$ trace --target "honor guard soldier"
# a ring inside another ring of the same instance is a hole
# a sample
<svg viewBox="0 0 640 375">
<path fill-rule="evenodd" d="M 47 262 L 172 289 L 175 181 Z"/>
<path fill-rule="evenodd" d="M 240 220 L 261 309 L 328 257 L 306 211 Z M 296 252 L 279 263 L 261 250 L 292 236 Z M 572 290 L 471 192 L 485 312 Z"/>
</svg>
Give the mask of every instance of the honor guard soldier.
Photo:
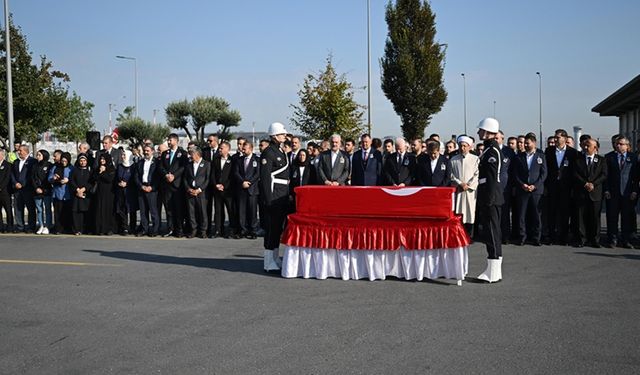
<svg viewBox="0 0 640 375">
<path fill-rule="evenodd" d="M 491 283 L 502 280 L 501 268 L 502 258 L 500 213 L 504 199 L 500 179 L 502 163 L 502 157 L 496 137 L 499 131 L 499 122 L 493 118 L 485 118 L 478 124 L 478 131 L 479 139 L 484 141 L 484 151 L 480 157 L 479 168 L 479 175 L 477 195 L 478 212 L 482 214 L 479 219 L 485 233 L 483 237 L 487 246 L 488 258 L 487 267 L 484 272 L 479 275 L 478 279 Z"/>
<path fill-rule="evenodd" d="M 286 138 L 287 131 L 282 123 L 271 123 L 268 132 L 270 139 L 270 145 L 261 153 L 260 180 L 260 194 L 264 203 L 266 222 L 264 241 L 264 271 L 276 271 L 280 269 L 280 262 L 278 250 L 288 207 L 289 185 L 289 178 L 290 174 L 288 157 L 281 148 Z"/>
</svg>

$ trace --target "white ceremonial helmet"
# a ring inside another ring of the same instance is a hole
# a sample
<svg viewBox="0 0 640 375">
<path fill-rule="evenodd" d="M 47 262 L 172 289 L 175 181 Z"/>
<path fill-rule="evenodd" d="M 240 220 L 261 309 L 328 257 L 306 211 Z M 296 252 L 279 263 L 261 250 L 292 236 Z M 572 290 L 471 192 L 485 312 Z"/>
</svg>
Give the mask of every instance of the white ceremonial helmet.
<svg viewBox="0 0 640 375">
<path fill-rule="evenodd" d="M 278 122 L 274 122 L 269 126 L 268 133 L 271 137 L 272 136 L 280 134 L 287 134 L 287 132 L 283 124 L 282 124 Z"/>
<path fill-rule="evenodd" d="M 495 118 L 487 117 L 480 121 L 479 126 L 478 124 L 478 129 L 482 129 L 488 132 L 493 133 L 498 133 L 499 131 L 499 123 Z"/>
</svg>

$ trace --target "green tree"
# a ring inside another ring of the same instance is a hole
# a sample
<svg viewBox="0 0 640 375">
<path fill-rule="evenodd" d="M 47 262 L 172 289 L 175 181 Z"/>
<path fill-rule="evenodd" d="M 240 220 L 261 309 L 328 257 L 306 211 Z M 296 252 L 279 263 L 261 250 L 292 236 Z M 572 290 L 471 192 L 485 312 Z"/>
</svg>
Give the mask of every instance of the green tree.
<svg viewBox="0 0 640 375">
<path fill-rule="evenodd" d="M 20 28 L 15 26 L 10 18 L 9 27 L 11 40 L 13 95 L 15 135 L 17 139 L 23 139 L 33 143 L 37 141 L 46 130 L 62 126 L 66 120 L 70 106 L 67 83 L 70 79 L 65 73 L 53 69 L 53 63 L 44 56 L 40 56 L 39 64 L 34 64 L 27 41 Z M 1 37 L 0 42 L 0 99 L 0 140 L 5 146 L 8 135 L 7 112 L 7 94 L 6 69 L 6 43 L 4 30 L 0 30 Z"/>
<path fill-rule="evenodd" d="M 297 105 L 291 105 L 294 111 L 291 121 L 296 128 L 309 137 L 319 139 L 326 139 L 335 133 L 348 137 L 357 138 L 364 130 L 362 118 L 364 106 L 358 104 L 354 99 L 354 92 L 352 84 L 348 82 L 344 74 L 339 76 L 332 64 L 332 55 L 327 56 L 325 68 L 316 75 L 308 74 L 304 81 L 302 88 L 297 92 L 301 102 Z"/>
<path fill-rule="evenodd" d="M 132 146 L 136 146 L 142 144 L 143 140 L 148 138 L 155 144 L 162 143 L 167 137 L 171 131 L 169 127 L 161 125 L 154 125 L 150 122 L 137 117 L 129 117 L 131 118 L 126 118 L 119 122 L 117 127 L 120 140 L 125 141 Z"/>
<path fill-rule="evenodd" d="M 382 89 L 387 97 L 392 103 L 395 111 L 401 118 L 403 135 L 408 139 L 423 138 L 425 129 L 429 124 L 433 115 L 440 111 L 447 98 L 447 93 L 443 85 L 443 78 L 445 54 L 445 46 L 435 41 L 436 31 L 435 17 L 428 2 L 419 0 L 397 0 L 395 7 L 390 1 L 386 8 L 386 20 L 389 30 L 386 41 L 384 57 L 380 61 L 382 73 Z"/>
<path fill-rule="evenodd" d="M 94 124 L 92 120 L 92 111 L 94 104 L 83 100 L 74 91 L 69 99 L 68 97 L 66 111 L 66 115 L 62 123 L 52 129 L 52 131 L 58 140 L 65 142 L 73 141 L 74 142 L 79 142 L 86 138 L 86 132 L 94 128 Z"/>
<path fill-rule="evenodd" d="M 185 99 L 173 102 L 168 104 L 165 111 L 169 127 L 184 130 L 189 138 L 199 143 L 203 143 L 205 138 L 204 132 L 207 125 L 214 124 L 218 125 L 221 129 L 219 135 L 221 139 L 230 139 L 231 136 L 229 128 L 239 125 L 241 118 L 240 113 L 236 110 L 231 109 L 229 104 L 225 99 L 213 96 L 198 96 L 190 102 Z"/>
<path fill-rule="evenodd" d="M 136 108 L 132 106 L 128 106 L 124 108 L 122 112 L 117 115 L 116 119 L 116 123 L 119 123 L 125 120 L 126 120 L 130 119 L 134 117 L 134 108 Z"/>
</svg>

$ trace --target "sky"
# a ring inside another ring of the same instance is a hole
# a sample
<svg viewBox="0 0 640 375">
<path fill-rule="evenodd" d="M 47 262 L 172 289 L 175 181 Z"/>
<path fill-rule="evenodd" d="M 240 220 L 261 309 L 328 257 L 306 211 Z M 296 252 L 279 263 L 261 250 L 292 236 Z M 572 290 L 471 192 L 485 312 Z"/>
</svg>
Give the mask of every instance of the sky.
<svg viewBox="0 0 640 375">
<path fill-rule="evenodd" d="M 265 131 L 271 122 L 278 121 L 289 125 L 292 109 L 305 76 L 323 69 L 327 54 L 332 53 L 335 67 L 356 87 L 356 99 L 361 104 L 367 104 L 367 25 L 366 0 L 255 0 L 109 1 L 63 0 L 55 2 L 32 0 L 9 0 L 14 21 L 26 35 L 34 56 L 47 55 L 56 68 L 70 74 L 70 88 L 95 105 L 94 120 L 99 130 L 107 128 L 110 102 L 119 111 L 134 103 L 134 62 L 117 59 L 116 54 L 137 58 L 139 116 L 151 121 L 154 109 L 158 111 L 158 122 L 164 122 L 164 109 L 169 102 L 204 95 L 222 96 L 242 114 L 241 131 Z M 535 72 L 541 72 L 543 131 L 545 138 L 557 128 L 564 128 L 571 133 L 573 126 L 580 125 L 589 134 L 605 137 L 617 131 L 617 117 L 603 117 L 591 112 L 591 108 L 640 73 L 640 24 L 636 21 L 640 10 L 640 1 L 620 0 L 599 1 L 591 0 L 431 0 L 431 6 L 436 15 L 438 42 L 447 44 L 444 84 L 449 98 L 424 132 L 445 135 L 464 133 L 464 85 L 461 73 L 466 76 L 467 128 L 470 134 L 482 118 L 495 115 L 508 136 L 539 130 L 539 79 Z M 387 0 L 371 0 L 372 134 L 378 137 L 401 134 L 400 121 L 380 87 L 380 60 L 388 30 L 384 17 Z"/>
</svg>

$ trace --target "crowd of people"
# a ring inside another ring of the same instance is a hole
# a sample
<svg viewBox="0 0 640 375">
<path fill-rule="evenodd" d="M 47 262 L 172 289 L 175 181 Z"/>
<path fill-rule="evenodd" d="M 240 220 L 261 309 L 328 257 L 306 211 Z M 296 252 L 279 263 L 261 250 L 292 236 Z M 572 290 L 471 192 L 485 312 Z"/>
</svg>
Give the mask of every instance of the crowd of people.
<svg viewBox="0 0 640 375">
<path fill-rule="evenodd" d="M 32 153 L 28 145 L 17 142 L 12 153 L 0 152 L 0 208 L 5 210 L 1 231 L 76 234 L 196 237 L 255 238 L 264 232 L 269 237 L 269 209 L 281 212 L 278 223 L 295 210 L 295 187 L 307 185 L 398 186 L 448 186 L 456 188 L 455 211 L 461 215 L 466 230 L 472 236 L 487 230 L 477 218 L 485 213 L 477 191 L 482 182 L 479 167 L 486 143 L 465 134 L 444 143 L 436 133 L 425 139 L 406 140 L 402 138 L 380 140 L 364 133 L 359 139 L 343 139 L 337 134 L 321 142 L 308 142 L 305 148 L 299 137 L 285 133 L 281 124 L 275 123 L 283 129 L 277 135 L 270 130 L 271 139 L 260 140 L 258 153 L 254 151 L 254 144 L 243 138 L 235 139 L 237 152 L 231 153 L 231 143 L 213 134 L 208 136 L 204 148 L 192 141 L 186 149 L 179 147 L 179 136 L 171 133 L 164 144 L 154 145 L 148 140 L 135 147 L 117 147 L 111 136 L 104 136 L 101 150 L 92 151 L 86 143 L 79 144 L 76 160 L 67 152 L 40 149 Z M 632 152 L 629 140 L 623 135 L 612 136 L 613 152 L 599 156 L 599 141 L 587 135 L 580 137 L 579 148 L 565 130 L 558 128 L 542 150 L 534 133 L 506 138 L 500 130 L 495 137 L 499 151 L 487 160 L 497 165 L 501 197 L 499 215 L 502 244 L 550 244 L 600 247 L 600 214 L 602 202 L 606 202 L 607 246 L 636 247 L 636 204 L 640 179 L 638 156 Z M 277 189 L 287 197 L 274 206 L 273 196 Z M 165 212 L 166 224 L 161 232 L 161 211 Z M 278 237 L 265 240 L 277 245 Z M 274 146 L 273 159 L 267 150 Z"/>
</svg>

